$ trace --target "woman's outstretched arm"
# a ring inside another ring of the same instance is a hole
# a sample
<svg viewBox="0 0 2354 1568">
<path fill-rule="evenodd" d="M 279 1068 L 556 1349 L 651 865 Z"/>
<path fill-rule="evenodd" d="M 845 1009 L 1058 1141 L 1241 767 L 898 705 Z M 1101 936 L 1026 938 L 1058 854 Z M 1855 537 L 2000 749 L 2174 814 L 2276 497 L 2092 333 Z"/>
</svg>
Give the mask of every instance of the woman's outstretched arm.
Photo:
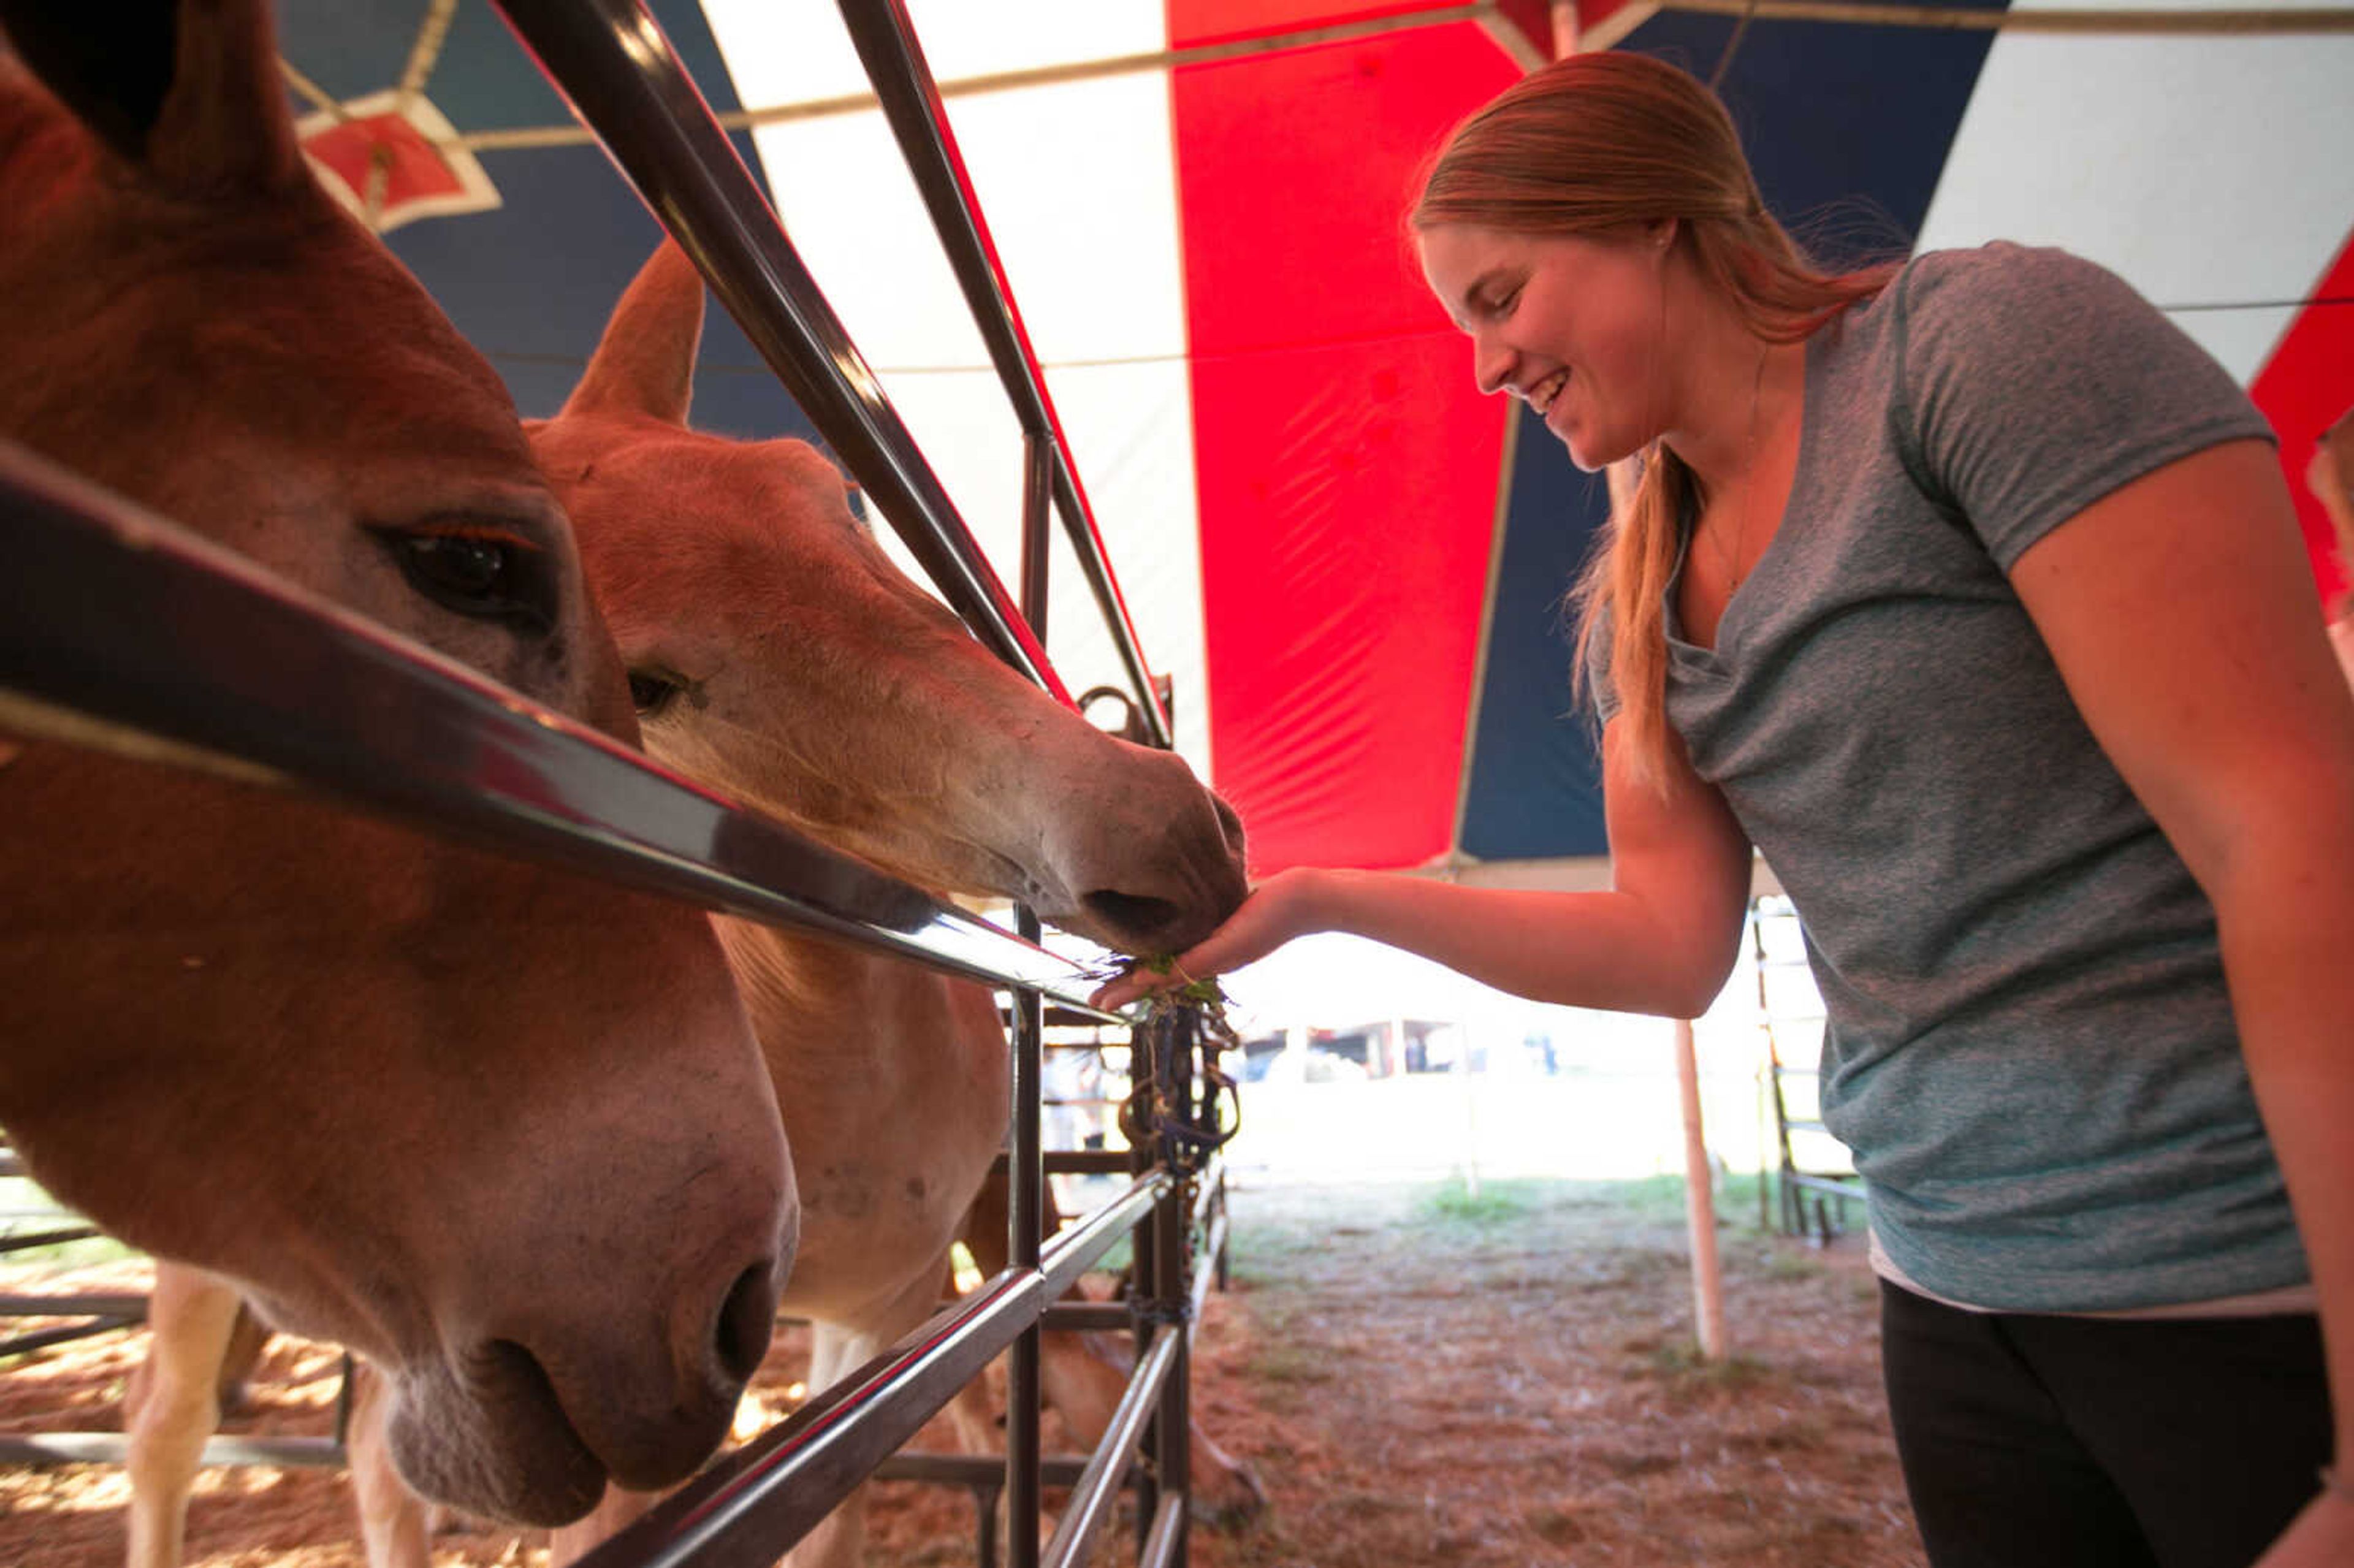
<svg viewBox="0 0 2354 1568">
<path fill-rule="evenodd" d="M 1477 888 L 1393 873 L 1298 869 L 1268 878 L 1220 929 L 1179 958 L 1168 978 L 1140 970 L 1099 991 L 1097 1004 L 1115 1007 L 1183 976 L 1198 979 L 1253 963 L 1299 935 L 1344 931 L 1416 952 L 1491 986 L 1536 1000 L 1603 1009 L 1691 1017 L 1704 1010 L 1725 981 L 1736 955 L 1750 882 L 1750 845 L 1717 791 L 1692 773 L 1677 749 L 1662 791 L 1628 778 L 1614 721 L 1604 733 L 1604 774 L 1613 883 L 1609 891 L 1577 893 Z"/>
</svg>

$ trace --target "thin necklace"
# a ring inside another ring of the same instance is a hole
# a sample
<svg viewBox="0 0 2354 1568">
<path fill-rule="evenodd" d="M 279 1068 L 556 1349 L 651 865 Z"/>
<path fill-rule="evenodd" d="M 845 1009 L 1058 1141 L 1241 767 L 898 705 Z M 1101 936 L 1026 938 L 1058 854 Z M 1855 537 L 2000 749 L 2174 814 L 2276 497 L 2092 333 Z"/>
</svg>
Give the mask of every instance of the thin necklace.
<svg viewBox="0 0 2354 1568">
<path fill-rule="evenodd" d="M 1737 515 L 1735 535 L 1729 558 L 1724 550 L 1720 530 L 1718 540 L 1719 567 L 1727 582 L 1725 596 L 1727 602 L 1739 589 L 1746 576 L 1743 561 L 1747 526 L 1753 504 L 1755 479 L 1755 470 L 1762 379 L 1771 347 L 1762 347 L 1755 374 L 1744 450 L 1744 497 Z"/>
</svg>

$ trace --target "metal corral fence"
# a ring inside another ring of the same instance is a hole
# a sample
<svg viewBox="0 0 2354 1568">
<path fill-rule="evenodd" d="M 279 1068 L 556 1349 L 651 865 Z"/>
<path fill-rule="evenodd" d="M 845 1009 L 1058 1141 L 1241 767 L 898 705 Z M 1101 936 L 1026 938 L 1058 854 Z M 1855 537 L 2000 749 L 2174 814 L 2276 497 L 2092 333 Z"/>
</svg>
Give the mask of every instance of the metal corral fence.
<svg viewBox="0 0 2354 1568">
<path fill-rule="evenodd" d="M 0 442 L 0 505 L 19 545 L 0 581 L 0 719 L 12 728 L 323 793 L 434 830 L 755 919 L 808 929 L 1010 990 L 1014 1026 L 1009 1268 L 696 1479 L 584 1562 L 598 1568 L 770 1563 L 872 1473 L 960 1481 L 1005 1493 L 1013 1568 L 1084 1562 L 1125 1486 L 1136 1489 L 1140 1563 L 1186 1561 L 1188 1340 L 1213 1270 L 1194 1268 L 1196 1237 L 1223 1241 L 1214 1114 L 1196 1103 L 1203 1046 L 1186 1018 L 1136 1028 L 1131 1044 L 1133 1154 L 1057 1158 L 1057 1169 L 1126 1168 L 1132 1181 L 1117 1198 L 1042 1245 L 1041 1061 L 1044 1003 L 1109 1026 L 1129 1022 L 1088 1008 L 1089 976 L 1041 947 L 1027 910 L 1011 935 L 649 764 L 636 754 L 9 445 Z M 1027 457 L 1020 606 L 1011 599 L 791 246 L 764 196 L 653 18 L 634 0 L 495 0 L 514 28 L 980 641 L 1059 698 L 1070 697 L 1043 652 L 1049 512 L 1059 515 L 1121 653 L 1144 729 L 1164 747 L 1172 733 L 901 0 L 841 0 L 842 11 L 1024 430 Z M 1053 1541 L 1039 1546 L 1038 1332 L 1042 1325 L 1102 1328 L 1117 1321 L 1136 1334 L 1137 1370 L 1097 1451 L 1053 1468 L 1074 1489 Z M 890 1456 L 970 1379 L 1010 1351 L 1006 1458 Z M 1126 1304 L 1053 1306 L 1091 1264 L 1132 1234 L 1136 1278 Z M 16 1457 L 91 1457 L 70 1442 Z"/>
</svg>

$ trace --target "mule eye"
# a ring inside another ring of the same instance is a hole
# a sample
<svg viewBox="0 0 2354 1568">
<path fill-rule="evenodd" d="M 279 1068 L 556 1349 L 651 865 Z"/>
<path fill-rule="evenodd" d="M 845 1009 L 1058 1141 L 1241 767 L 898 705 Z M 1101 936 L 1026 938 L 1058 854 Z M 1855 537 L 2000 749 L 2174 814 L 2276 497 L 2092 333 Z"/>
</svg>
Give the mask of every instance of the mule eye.
<svg viewBox="0 0 2354 1568">
<path fill-rule="evenodd" d="M 502 537 L 460 533 L 407 533 L 387 535 L 387 542 L 409 584 L 420 593 L 447 609 L 474 619 L 504 621 L 531 635 L 545 636 L 553 630 L 557 618 L 556 581 L 539 550 Z"/>
<path fill-rule="evenodd" d="M 631 672 L 629 675 L 629 687 L 633 704 L 641 718 L 652 718 L 663 713 L 683 691 L 680 682 L 661 675 L 642 672 Z"/>
</svg>

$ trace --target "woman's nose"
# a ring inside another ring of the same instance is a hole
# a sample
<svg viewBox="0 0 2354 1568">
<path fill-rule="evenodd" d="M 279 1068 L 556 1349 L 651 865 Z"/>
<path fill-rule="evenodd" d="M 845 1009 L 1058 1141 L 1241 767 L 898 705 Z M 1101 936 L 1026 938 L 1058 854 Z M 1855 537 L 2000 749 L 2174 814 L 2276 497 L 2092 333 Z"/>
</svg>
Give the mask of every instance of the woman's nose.
<svg viewBox="0 0 2354 1568">
<path fill-rule="evenodd" d="M 1504 390 L 1510 386 L 1510 376 L 1517 357 L 1511 350 L 1483 336 L 1474 342 L 1475 378 L 1479 390 L 1484 395 Z"/>
</svg>

